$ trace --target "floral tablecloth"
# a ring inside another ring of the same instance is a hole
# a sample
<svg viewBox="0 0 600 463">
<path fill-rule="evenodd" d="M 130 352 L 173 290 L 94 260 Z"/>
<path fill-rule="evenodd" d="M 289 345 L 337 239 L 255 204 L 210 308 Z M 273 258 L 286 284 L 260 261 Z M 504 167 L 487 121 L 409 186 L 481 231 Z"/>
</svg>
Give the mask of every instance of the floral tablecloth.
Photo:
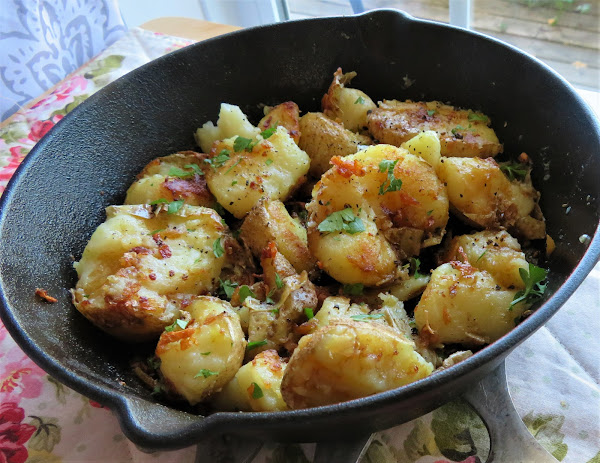
<svg viewBox="0 0 600 463">
<path fill-rule="evenodd" d="M 520 416 L 534 436 L 557 460 L 572 463 L 600 463 L 600 265 L 597 265 L 588 278 L 554 318 L 508 357 L 506 365 L 510 391 Z M 195 448 L 149 454 L 141 452 L 121 432 L 116 418 L 111 411 L 67 388 L 46 374 L 23 353 L 0 322 L 0 463 L 45 462 L 194 462 Z M 20 111 L 0 128 L 0 195 L 18 165 L 40 138 L 74 107 L 105 85 L 133 69 L 167 52 L 188 45 L 188 41 L 135 28 L 93 60 L 63 81 L 54 91 L 28 108 Z M 372 463 L 435 463 L 456 462 L 475 463 L 486 460 L 490 445 L 489 436 L 481 420 L 465 402 L 458 399 L 425 416 L 376 435 L 362 461 Z M 254 459 L 255 463 L 311 462 L 314 454 L 314 444 L 274 444 L 266 444 Z"/>
</svg>

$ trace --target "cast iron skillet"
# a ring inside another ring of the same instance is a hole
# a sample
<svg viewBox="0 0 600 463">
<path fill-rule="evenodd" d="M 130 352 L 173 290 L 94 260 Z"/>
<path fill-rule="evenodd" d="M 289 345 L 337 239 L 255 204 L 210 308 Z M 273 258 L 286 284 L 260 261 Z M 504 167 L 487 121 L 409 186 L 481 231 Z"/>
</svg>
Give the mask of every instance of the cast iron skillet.
<svg viewBox="0 0 600 463">
<path fill-rule="evenodd" d="M 562 78 L 535 59 L 496 40 L 452 27 L 414 19 L 398 11 L 380 10 L 357 16 L 297 21 L 245 30 L 194 45 L 157 60 L 125 76 L 88 99 L 61 121 L 34 149 L 15 174 L 0 203 L 0 293 L 3 323 L 24 351 L 46 371 L 75 390 L 111 408 L 118 415 L 125 434 L 134 442 L 145 449 L 174 449 L 228 432 L 259 439 L 306 441 L 349 438 L 411 420 L 458 396 L 500 365 L 508 353 L 549 319 L 575 290 L 599 258 L 600 238 L 596 233 L 600 212 L 600 127 L 590 110 Z M 547 219 L 549 234 L 557 240 L 557 248 L 549 262 L 550 275 L 547 293 L 537 311 L 510 333 L 463 363 L 402 388 L 337 405 L 278 413 L 217 413 L 203 418 L 158 404 L 131 371 L 128 361 L 134 348 L 116 341 L 92 326 L 71 305 L 68 289 L 76 284 L 72 260 L 79 257 L 94 228 L 104 220 L 104 207 L 122 202 L 126 189 L 140 169 L 152 158 L 195 147 L 193 133 L 204 121 L 216 119 L 221 101 L 237 104 L 256 122 L 261 114 L 257 103 L 273 104 L 293 99 L 303 111 L 316 110 L 337 66 L 359 72 L 353 84 L 377 101 L 383 98 L 441 100 L 488 113 L 508 156 L 528 152 L 536 166 L 533 183 L 542 193 L 541 205 Z M 47 305 L 34 298 L 35 287 L 43 287 L 60 302 Z M 588 245 L 579 242 L 584 233 L 594 238 Z M 568 216 L 562 204 L 571 206 Z"/>
</svg>

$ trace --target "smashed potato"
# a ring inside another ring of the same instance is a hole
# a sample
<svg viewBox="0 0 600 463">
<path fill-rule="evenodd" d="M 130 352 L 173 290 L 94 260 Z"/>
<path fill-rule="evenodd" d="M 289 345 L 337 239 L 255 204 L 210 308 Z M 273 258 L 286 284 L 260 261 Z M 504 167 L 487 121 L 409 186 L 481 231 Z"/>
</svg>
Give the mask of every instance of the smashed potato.
<svg viewBox="0 0 600 463">
<path fill-rule="evenodd" d="M 183 328 L 162 332 L 156 348 L 156 355 L 160 362 L 160 370 L 170 390 L 185 398 L 192 406 L 211 394 L 220 390 L 235 376 L 242 364 L 246 342 L 238 316 L 233 310 L 228 302 L 214 297 L 199 296 L 186 310 L 192 318 Z"/>
<path fill-rule="evenodd" d="M 152 357 L 133 361 L 135 374 L 164 402 L 186 402 L 202 415 L 213 410 L 269 412 L 333 404 L 400 387 L 468 359 L 476 350 L 503 336 L 525 317 L 546 289 L 547 270 L 535 265 L 554 249 L 531 179 L 532 160 L 523 152 L 515 159 L 500 160 L 503 149 L 486 114 L 441 103 L 385 100 L 375 104 L 364 91 L 348 86 L 357 73 L 336 71 L 319 108 L 301 108 L 292 100 L 268 107 L 259 102 L 249 110 L 264 109 L 255 126 L 238 106 L 222 103 L 217 123 L 207 122 L 194 134 L 202 152 L 185 151 L 152 160 L 128 189 L 125 206 L 109 206 L 106 220 L 92 236 L 76 268 L 79 280 L 71 295 L 78 310 L 101 329 L 124 341 L 158 341 Z"/>
<path fill-rule="evenodd" d="M 213 290 L 225 260 L 224 256 L 217 257 L 213 251 L 214 243 L 225 239 L 226 229 L 215 210 L 193 206 L 184 206 L 176 212 L 170 212 L 166 206 L 131 205 L 107 207 L 107 220 L 97 228 L 87 245 L 80 260 L 74 264 L 79 279 L 72 293 L 75 307 L 99 328 L 125 341 L 134 342 L 156 339 L 167 325 L 171 324 L 181 309 L 194 295 L 207 293 Z"/>
<path fill-rule="evenodd" d="M 414 349 L 413 343 L 395 331 L 379 324 L 342 320 L 334 322 L 312 334 L 303 337 L 288 364 L 281 385 L 281 392 L 286 403 L 292 408 L 297 409 L 332 404 L 370 395 L 404 385 L 426 377 L 432 372 L 434 366 L 424 360 Z"/>
<path fill-rule="evenodd" d="M 408 100 L 404 102 L 393 100 L 386 100 L 380 102 L 377 108 L 370 111 L 367 116 L 368 127 L 371 134 L 379 142 L 399 146 L 424 131 L 435 131 L 439 137 L 441 148 L 441 154 L 445 156 L 489 157 L 502 153 L 503 149 L 493 129 L 489 127 L 490 121 L 489 117 L 481 113 L 469 110 L 458 109 L 437 101 L 429 102 L 415 102 Z"/>
</svg>

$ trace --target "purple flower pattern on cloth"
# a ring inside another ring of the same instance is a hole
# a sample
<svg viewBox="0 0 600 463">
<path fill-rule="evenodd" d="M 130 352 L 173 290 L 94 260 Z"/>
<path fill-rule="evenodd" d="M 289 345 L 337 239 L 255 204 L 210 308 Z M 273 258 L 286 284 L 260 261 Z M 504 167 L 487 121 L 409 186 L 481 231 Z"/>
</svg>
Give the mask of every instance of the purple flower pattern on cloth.
<svg viewBox="0 0 600 463">
<path fill-rule="evenodd" d="M 62 80 L 127 32 L 116 0 L 2 0 L 3 5 L 0 11 L 0 87 L 2 95 L 0 99 L 0 119 L 4 120 L 25 104 Z"/>
</svg>

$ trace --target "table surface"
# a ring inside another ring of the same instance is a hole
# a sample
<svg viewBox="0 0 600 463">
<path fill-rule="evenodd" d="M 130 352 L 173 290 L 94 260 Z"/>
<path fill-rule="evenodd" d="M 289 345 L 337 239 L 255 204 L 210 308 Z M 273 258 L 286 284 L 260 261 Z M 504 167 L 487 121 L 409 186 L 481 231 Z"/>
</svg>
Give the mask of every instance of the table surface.
<svg viewBox="0 0 600 463">
<path fill-rule="evenodd" d="M 507 361 L 509 386 L 519 413 L 537 440 L 561 461 L 599 463 L 600 458 L 600 366 L 598 361 L 600 322 L 600 268 L 598 265 L 576 293 L 550 322 L 511 354 Z M 0 323 L 0 461 L 19 462 L 26 461 L 133 461 L 194 462 L 195 449 L 156 453 L 150 456 L 139 451 L 120 432 L 116 418 L 108 410 L 61 385 L 47 375 L 24 355 Z M 0 192 L 24 156 L 50 128 L 78 103 L 116 78 L 150 60 L 195 41 L 234 31 L 237 27 L 184 18 L 159 18 L 133 30 L 124 38 L 0 125 Z M 489 448 L 487 432 L 472 410 L 459 401 L 451 403 L 421 418 L 376 435 L 364 461 L 420 463 L 459 461 L 474 463 L 484 460 Z M 315 446 L 273 443 L 265 446 L 253 462 L 311 461 Z M 591 92 L 579 92 L 600 113 L 598 95 Z M 9 423 L 10 436 L 2 426 Z M 92 426 L 94 433 L 85 432 Z"/>
</svg>

